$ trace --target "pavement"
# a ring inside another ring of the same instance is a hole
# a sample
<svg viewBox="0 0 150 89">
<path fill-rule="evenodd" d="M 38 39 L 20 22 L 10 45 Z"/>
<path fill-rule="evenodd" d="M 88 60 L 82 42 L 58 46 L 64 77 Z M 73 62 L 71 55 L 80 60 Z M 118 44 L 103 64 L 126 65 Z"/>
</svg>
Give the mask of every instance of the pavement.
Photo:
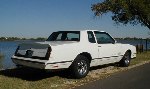
<svg viewBox="0 0 150 89">
<path fill-rule="evenodd" d="M 141 66 L 139 66 L 135 68 L 125 71 L 119 73 L 115 73 L 108 77 L 104 79 L 99 80 L 89 83 L 85 85 L 80 86 L 73 89 L 150 89 L 150 63 L 146 63 L 148 64 L 145 64 Z"/>
</svg>

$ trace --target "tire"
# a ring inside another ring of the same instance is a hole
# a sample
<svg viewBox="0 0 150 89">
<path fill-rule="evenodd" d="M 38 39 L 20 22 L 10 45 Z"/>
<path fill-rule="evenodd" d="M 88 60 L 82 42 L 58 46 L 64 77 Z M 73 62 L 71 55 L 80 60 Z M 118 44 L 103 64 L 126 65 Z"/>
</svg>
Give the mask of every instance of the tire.
<svg viewBox="0 0 150 89">
<path fill-rule="evenodd" d="M 70 70 L 74 77 L 78 79 L 81 78 L 85 77 L 88 73 L 89 71 L 90 65 L 89 61 L 85 56 L 79 55 L 78 55 L 74 62 L 72 64 Z"/>
<path fill-rule="evenodd" d="M 131 57 L 131 53 L 127 51 L 124 55 L 121 61 L 120 60 L 120 65 L 123 67 L 128 67 L 130 65 Z"/>
</svg>

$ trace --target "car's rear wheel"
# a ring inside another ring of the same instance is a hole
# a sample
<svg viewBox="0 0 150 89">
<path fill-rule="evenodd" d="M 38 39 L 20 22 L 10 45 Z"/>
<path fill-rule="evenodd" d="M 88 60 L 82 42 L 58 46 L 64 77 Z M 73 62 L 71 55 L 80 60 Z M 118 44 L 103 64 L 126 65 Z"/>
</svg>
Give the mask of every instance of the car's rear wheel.
<svg viewBox="0 0 150 89">
<path fill-rule="evenodd" d="M 73 74 L 75 78 L 82 78 L 86 76 L 88 74 L 90 66 L 89 60 L 84 56 L 80 55 L 79 54 L 71 66 L 71 71 Z"/>
<path fill-rule="evenodd" d="M 124 67 L 128 67 L 130 65 L 131 57 L 131 52 L 129 52 L 127 51 L 124 55 L 121 61 L 120 60 L 120 65 Z"/>
</svg>

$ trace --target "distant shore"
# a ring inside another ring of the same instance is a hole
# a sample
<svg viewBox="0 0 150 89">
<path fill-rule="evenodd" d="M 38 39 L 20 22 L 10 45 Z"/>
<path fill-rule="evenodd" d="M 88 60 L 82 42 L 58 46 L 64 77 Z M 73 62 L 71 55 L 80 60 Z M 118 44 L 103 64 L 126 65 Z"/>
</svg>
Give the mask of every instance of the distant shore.
<svg viewBox="0 0 150 89">
<path fill-rule="evenodd" d="M 26 40 L 24 41 L 28 40 L 39 41 L 44 41 L 48 38 L 41 37 L 33 38 L 26 38 L 12 37 L 0 37 L 0 41 L 23 41 Z M 134 38 L 127 37 L 125 38 L 114 38 L 117 40 L 146 40 L 146 39 L 150 41 L 150 38 L 145 38 L 147 39 L 132 37 Z"/>
<path fill-rule="evenodd" d="M 44 41 L 48 38 L 41 37 L 33 38 L 25 38 L 13 37 L 0 37 L 0 41 L 20 41 L 29 40 L 40 41 Z"/>
<path fill-rule="evenodd" d="M 127 38 L 114 38 L 117 40 L 149 40 L 150 42 L 150 38 L 142 39 L 144 38 L 137 38 L 133 37 L 135 38 L 125 37 Z"/>
</svg>

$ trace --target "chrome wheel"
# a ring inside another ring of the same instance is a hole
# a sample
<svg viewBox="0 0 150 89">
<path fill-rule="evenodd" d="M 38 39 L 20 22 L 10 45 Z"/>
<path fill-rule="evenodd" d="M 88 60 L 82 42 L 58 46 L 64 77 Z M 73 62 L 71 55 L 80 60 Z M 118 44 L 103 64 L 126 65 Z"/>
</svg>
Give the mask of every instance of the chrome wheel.
<svg viewBox="0 0 150 89">
<path fill-rule="evenodd" d="M 83 60 L 78 63 L 77 64 L 77 68 L 78 72 L 80 75 L 84 75 L 87 71 L 87 63 Z"/>
<path fill-rule="evenodd" d="M 75 78 L 81 78 L 85 77 L 88 73 L 89 72 L 90 64 L 89 60 L 84 56 L 80 55 L 78 55 L 75 60 L 70 67 L 71 70 L 73 75 L 74 75 Z"/>
<path fill-rule="evenodd" d="M 130 52 L 126 52 L 124 56 L 120 62 L 121 66 L 126 67 L 128 67 L 130 64 L 131 57 L 131 53 Z"/>
<path fill-rule="evenodd" d="M 128 52 L 124 57 L 124 60 L 125 64 L 129 64 L 130 62 L 130 56 Z"/>
</svg>

